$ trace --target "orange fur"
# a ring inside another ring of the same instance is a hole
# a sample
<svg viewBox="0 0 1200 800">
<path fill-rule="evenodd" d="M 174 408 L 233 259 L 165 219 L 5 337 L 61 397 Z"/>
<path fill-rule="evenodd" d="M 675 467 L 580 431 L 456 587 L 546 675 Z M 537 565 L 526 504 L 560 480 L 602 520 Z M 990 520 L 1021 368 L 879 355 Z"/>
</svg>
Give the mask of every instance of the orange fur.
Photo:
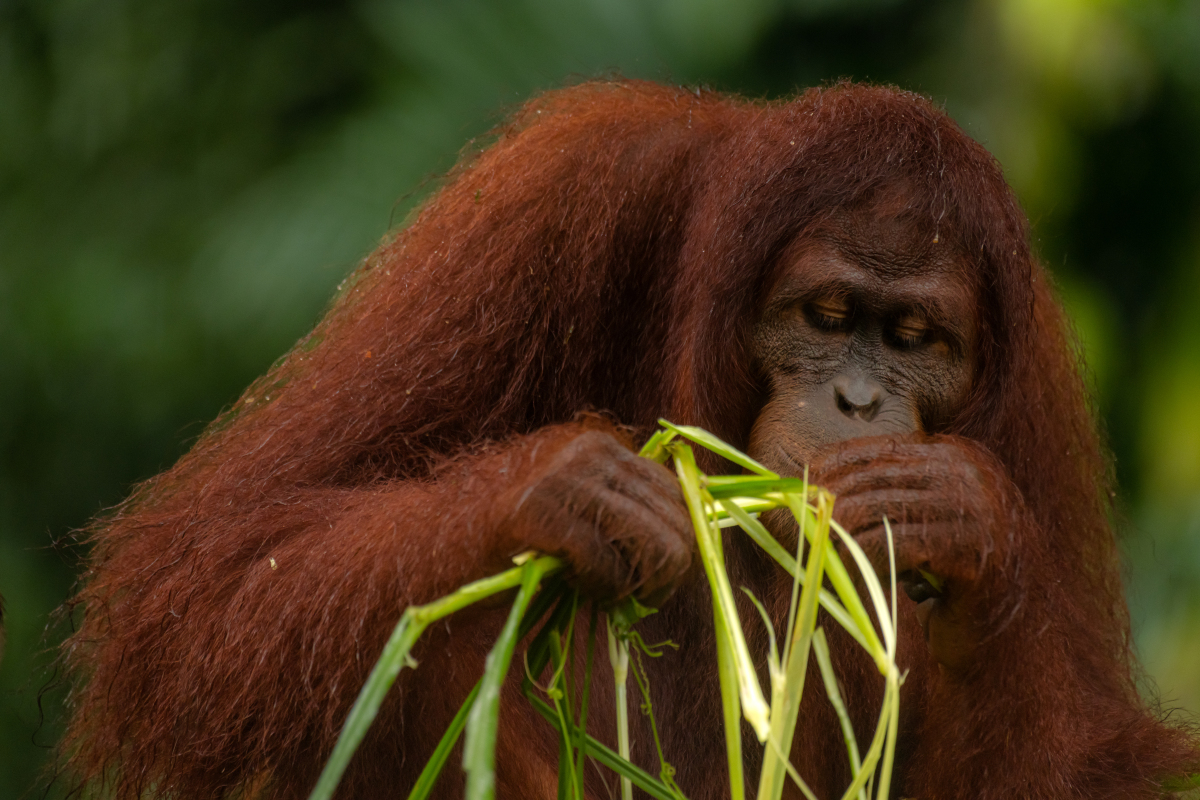
<svg viewBox="0 0 1200 800">
<path fill-rule="evenodd" d="M 904 794 L 926 797 L 1153 797 L 1158 777 L 1197 765 L 1196 741 L 1158 721 L 1137 699 L 1111 518 L 1109 471 L 1056 303 L 1028 245 L 1025 220 L 993 159 L 927 100 L 891 89 L 841 84 L 777 104 L 626 81 L 584 84 L 530 100 L 487 148 L 460 164 L 414 222 L 366 260 L 313 331 L 213 423 L 189 453 L 92 526 L 93 552 L 79 597 L 87 617 L 64 651 L 78 679 L 64 751 L 83 784 L 107 783 L 118 797 L 218 798 L 242 791 L 278 798 L 305 797 L 400 610 L 505 568 L 512 542 L 497 542 L 492 500 L 586 421 L 562 427 L 584 409 L 601 409 L 644 432 L 661 416 L 702 426 L 743 447 L 761 399 L 747 339 L 779 252 L 820 218 L 888 181 L 908 186 L 914 216 L 973 255 L 981 339 L 976 391 L 948 432 L 971 438 L 1003 464 L 1028 509 L 1014 538 L 1030 574 L 1020 631 L 998 643 L 987 683 L 948 682 L 928 663 L 916 624 L 905 622 L 905 711 L 897 783 Z M 402 796 L 476 677 L 504 613 L 490 607 L 451 619 L 418 645 L 419 670 L 404 673 L 346 778 L 342 797 Z M 687 582 L 646 627 L 685 648 L 649 665 L 665 749 L 685 792 L 697 800 L 725 795 L 724 755 L 706 588 Z M 555 737 L 510 690 L 501 714 L 499 793 L 510 798 L 554 794 Z M 816 695 L 808 697 L 794 760 L 821 796 L 836 796 L 848 779 L 835 718 Z M 859 728 L 873 726 L 879 680 L 836 629 L 829 635 Z M 729 540 L 733 578 L 778 606 L 785 594 L 762 559 Z M 612 739 L 611 699 L 603 666 L 592 703 L 598 735 Z M 655 764 L 647 730 L 635 730 L 639 763 Z M 453 757 L 441 786 L 449 795 L 458 784 Z M 588 772 L 593 796 L 607 796 L 597 772 Z"/>
</svg>

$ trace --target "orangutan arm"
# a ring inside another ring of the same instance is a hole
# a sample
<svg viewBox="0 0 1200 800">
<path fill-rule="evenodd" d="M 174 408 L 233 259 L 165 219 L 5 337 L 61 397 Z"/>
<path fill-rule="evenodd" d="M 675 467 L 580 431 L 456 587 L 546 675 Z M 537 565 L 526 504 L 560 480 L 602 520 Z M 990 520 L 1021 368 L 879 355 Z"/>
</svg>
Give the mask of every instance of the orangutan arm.
<svg viewBox="0 0 1200 800">
<path fill-rule="evenodd" d="M 457 459 L 422 481 L 389 481 L 362 487 L 298 487 L 235 504 L 174 515 L 133 511 L 111 528 L 107 554 L 89 585 L 92 609 L 109 631 L 93 660 L 95 671 L 78 705 L 82 719 L 124 719 L 122 727 L 90 733 L 108 745 L 88 752 L 119 758 L 123 770 L 183 796 L 198 796 L 266 774 L 282 777 L 320 764 L 403 607 L 428 602 L 466 583 L 512 567 L 511 556 L 529 549 L 564 557 L 570 580 L 593 595 L 663 597 L 691 564 L 690 530 L 675 480 L 665 468 L 635 456 L 604 426 L 593 421 L 552 427 Z M 466 663 L 485 653 L 503 616 L 486 612 L 457 621 L 453 647 Z M 444 673 L 421 678 L 436 687 L 448 679 Z M 396 703 L 403 702 L 407 670 Z"/>
</svg>

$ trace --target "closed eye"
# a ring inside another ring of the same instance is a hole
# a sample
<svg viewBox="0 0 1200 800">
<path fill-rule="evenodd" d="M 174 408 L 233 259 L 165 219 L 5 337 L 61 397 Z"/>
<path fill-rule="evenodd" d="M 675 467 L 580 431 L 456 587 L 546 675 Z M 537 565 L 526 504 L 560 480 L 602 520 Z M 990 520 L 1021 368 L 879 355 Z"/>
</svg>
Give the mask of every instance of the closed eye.
<svg viewBox="0 0 1200 800">
<path fill-rule="evenodd" d="M 931 342 L 935 337 L 934 330 L 925 317 L 915 314 L 907 314 L 898 318 L 893 322 L 888 331 L 888 337 L 893 346 L 903 350 L 915 349 Z"/>
<path fill-rule="evenodd" d="M 840 297 L 827 297 L 808 303 L 805 308 L 805 315 L 813 325 L 821 330 L 829 332 L 842 332 L 848 330 L 852 322 L 852 310 L 847 299 Z"/>
</svg>

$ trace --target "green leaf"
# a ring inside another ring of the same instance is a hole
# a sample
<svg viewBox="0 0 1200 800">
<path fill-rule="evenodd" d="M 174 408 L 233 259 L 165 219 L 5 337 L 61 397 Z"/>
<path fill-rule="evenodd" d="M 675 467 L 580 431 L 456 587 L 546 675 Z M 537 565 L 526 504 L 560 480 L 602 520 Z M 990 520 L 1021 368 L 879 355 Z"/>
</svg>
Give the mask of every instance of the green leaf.
<svg viewBox="0 0 1200 800">
<path fill-rule="evenodd" d="M 736 668 L 743 715 L 755 730 L 760 742 L 765 741 L 769 728 L 769 708 L 759 684 L 738 617 L 735 602 L 724 566 L 720 535 L 710 524 L 700 483 L 700 473 L 690 446 L 679 443 L 672 446 L 677 472 L 696 533 L 701 560 L 716 603 L 718 636 L 727 635 L 731 658 Z"/>
<path fill-rule="evenodd" d="M 680 800 L 680 795 L 675 794 L 651 774 L 622 758 L 609 748 L 589 735 L 585 735 L 584 742 L 588 755 L 623 777 L 627 778 L 635 785 L 658 800 Z M 526 697 L 537 711 L 561 734 L 561 726 L 557 718 L 557 714 L 551 706 L 528 691 Z"/>
<path fill-rule="evenodd" d="M 785 678 L 781 692 L 772 695 L 770 738 L 760 775 L 758 800 L 777 800 L 781 797 L 786 775 L 794 772 L 788 760 L 805 683 L 812 638 L 815 628 L 820 589 L 828 551 L 831 504 L 823 502 L 819 494 L 817 520 L 811 531 L 811 546 L 805 564 L 805 581 L 797 603 L 789 614 L 789 621 L 794 627 L 788 633 L 789 641 L 786 653 Z M 803 503 L 789 504 L 794 514 L 805 515 L 808 509 Z M 797 775 L 793 775 L 797 784 L 807 796 L 810 792 Z M 809 532 L 805 525 L 804 534 Z"/>
<path fill-rule="evenodd" d="M 742 590 L 751 601 L 758 612 L 768 634 L 769 640 L 768 661 L 769 671 L 772 678 L 772 689 L 774 692 L 774 680 L 781 671 L 781 664 L 777 647 L 775 630 L 766 609 L 749 588 L 743 586 Z"/>
<path fill-rule="evenodd" d="M 618 630 L 627 631 L 643 618 L 659 612 L 657 609 L 645 606 L 631 596 L 626 598 L 611 608 L 607 612 L 612 623 Z"/>
<path fill-rule="evenodd" d="M 838 717 L 850 761 L 852 777 L 857 777 L 862 768 L 861 760 L 853 727 L 841 695 L 839 686 L 833 668 L 827 642 L 823 628 L 817 628 L 813 636 L 812 645 L 825 687 L 827 695 Z M 866 800 L 865 792 L 860 794 L 860 800 Z"/>
<path fill-rule="evenodd" d="M 630 743 L 628 717 L 627 682 L 629 663 L 629 643 L 626 632 L 619 637 L 616 624 L 610 616 L 606 623 L 607 643 L 614 680 L 615 717 L 617 730 L 618 751 L 621 758 L 628 762 L 630 756 Z M 621 777 L 621 800 L 632 800 L 632 783 L 628 777 Z"/>
<path fill-rule="evenodd" d="M 801 478 L 766 478 L 758 476 L 729 476 L 720 478 L 706 477 L 704 481 L 705 488 L 714 499 L 730 498 L 740 496 L 753 497 L 771 493 L 795 493 L 803 495 L 806 484 Z"/>
<path fill-rule="evenodd" d="M 477 682 L 446 730 L 409 795 L 407 800 L 425 800 L 432 790 L 453 748 L 462 732 L 471 709 L 478 695 L 481 682 Z"/>
<path fill-rule="evenodd" d="M 593 674 L 595 644 L 598 624 L 598 611 L 594 602 L 591 606 L 585 662 L 585 670 L 578 722 L 573 743 L 577 751 L 577 762 L 575 766 L 576 784 L 576 796 L 582 800 L 584 796 L 584 777 L 586 749 L 584 739 L 586 731 L 590 700 L 590 691 Z"/>
<path fill-rule="evenodd" d="M 702 428 L 687 426 L 677 426 L 664 419 L 660 419 L 659 423 L 669 430 L 757 474 L 778 479 L 778 475 L 761 464 Z"/>
<path fill-rule="evenodd" d="M 540 558 L 521 566 L 521 583 L 519 592 L 500 636 L 487 657 L 479 694 L 468 715 L 463 753 L 463 763 L 467 776 L 465 796 L 469 800 L 493 800 L 495 793 L 494 763 L 500 692 L 516 644 L 521 620 L 545 572 L 558 566 L 555 559 Z"/>
<path fill-rule="evenodd" d="M 383 651 L 351 709 L 338 740 L 308 800 L 330 800 L 334 793 L 352 757 L 375 718 L 384 698 L 404 666 L 411 663 L 409 652 L 417 639 L 429 624 L 489 596 L 512 588 L 520 583 L 527 566 L 510 569 L 501 574 L 467 584 L 449 595 L 424 606 L 411 606 L 405 610 L 384 647 Z M 561 569 L 561 564 L 557 559 L 544 557 L 536 561 L 542 574 Z"/>
<path fill-rule="evenodd" d="M 673 431 L 665 429 L 660 429 L 648 439 L 639 452 L 639 456 L 652 460 L 663 465 L 671 456 L 665 446 L 678 435 Z"/>
<path fill-rule="evenodd" d="M 894 657 L 896 642 L 895 630 L 891 623 L 892 617 L 880 583 L 873 567 L 859 544 L 835 521 L 831 526 L 855 561 L 874 606 L 888 658 Z"/>
<path fill-rule="evenodd" d="M 409 795 L 408 800 L 425 800 L 432 790 L 452 750 L 463 730 L 471 708 L 479 692 L 481 680 L 473 688 L 446 730 Z M 560 573 L 555 573 L 544 579 L 537 597 L 527 610 L 522 621 L 519 638 L 524 638 L 556 603 L 570 607 L 569 597 L 563 598 L 567 590 Z M 557 617 L 552 613 L 551 622 Z"/>
<path fill-rule="evenodd" d="M 730 784 L 731 800 L 743 800 L 745 792 L 744 766 L 741 730 L 741 714 L 736 667 L 731 656 L 727 636 L 717 635 L 717 654 L 719 685 L 722 701 L 723 725 L 726 741 L 728 772 Z M 720 620 L 720 611 L 714 599 L 714 615 Z"/>
<path fill-rule="evenodd" d="M 795 559 L 762 524 L 759 520 L 752 517 L 738 505 L 726 499 L 722 499 L 717 502 L 738 524 L 746 534 L 792 576 L 796 571 L 796 563 Z"/>
<path fill-rule="evenodd" d="M 784 549 L 769 531 L 759 521 L 748 514 L 738 505 L 728 500 L 722 500 L 718 503 L 742 529 L 790 575 L 799 578 L 800 586 L 804 584 L 803 571 L 797 576 L 794 557 Z M 822 608 L 864 648 L 870 650 L 869 644 L 851 615 L 832 593 L 822 587 L 819 598 Z M 837 559 L 836 553 L 830 553 L 832 559 Z"/>
</svg>

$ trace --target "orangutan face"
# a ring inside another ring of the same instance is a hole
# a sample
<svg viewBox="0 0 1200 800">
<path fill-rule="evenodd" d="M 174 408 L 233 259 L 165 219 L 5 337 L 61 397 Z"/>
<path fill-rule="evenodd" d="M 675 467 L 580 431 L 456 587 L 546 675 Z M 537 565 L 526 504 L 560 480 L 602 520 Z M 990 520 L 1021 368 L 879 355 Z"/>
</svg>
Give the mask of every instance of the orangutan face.
<svg viewBox="0 0 1200 800">
<path fill-rule="evenodd" d="M 768 386 L 768 398 L 752 430 L 750 453 L 779 472 L 793 474 L 819 452 L 836 443 L 861 437 L 938 431 L 964 405 L 973 377 L 976 302 L 960 252 L 904 219 L 901 204 L 886 197 L 855 212 L 844 212 L 804 237 L 785 252 L 781 272 L 767 298 L 755 334 L 755 358 Z"/>
</svg>

